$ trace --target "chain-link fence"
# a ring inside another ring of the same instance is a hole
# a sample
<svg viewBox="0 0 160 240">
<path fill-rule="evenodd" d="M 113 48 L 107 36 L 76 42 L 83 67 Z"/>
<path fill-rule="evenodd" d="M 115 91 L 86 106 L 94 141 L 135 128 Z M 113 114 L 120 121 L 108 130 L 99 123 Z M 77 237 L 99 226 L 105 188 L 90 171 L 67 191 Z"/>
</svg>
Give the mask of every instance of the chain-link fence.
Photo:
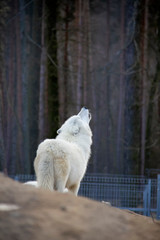
<svg viewBox="0 0 160 240">
<path fill-rule="evenodd" d="M 149 179 L 144 177 L 136 176 L 109 175 L 97 174 L 86 174 L 82 181 L 80 186 L 79 195 L 95 200 L 99 201 L 110 202 L 112 206 L 114 206 L 123 209 L 128 209 L 147 216 L 151 215 L 156 218 L 160 220 L 160 175 L 157 175 L 157 179 Z M 35 180 L 35 175 L 16 175 L 11 177 L 16 180 L 22 182 Z"/>
</svg>

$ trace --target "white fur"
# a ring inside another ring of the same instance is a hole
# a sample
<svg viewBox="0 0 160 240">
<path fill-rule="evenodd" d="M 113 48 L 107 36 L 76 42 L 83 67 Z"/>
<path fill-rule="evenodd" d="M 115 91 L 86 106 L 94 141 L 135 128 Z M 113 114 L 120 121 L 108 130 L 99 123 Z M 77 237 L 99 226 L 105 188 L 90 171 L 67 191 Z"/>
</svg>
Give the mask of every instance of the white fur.
<svg viewBox="0 0 160 240">
<path fill-rule="evenodd" d="M 23 183 L 26 185 L 31 185 L 35 187 L 39 187 L 37 185 L 37 181 L 30 181 Z"/>
<path fill-rule="evenodd" d="M 53 191 L 53 190 L 57 190 L 60 192 L 64 192 L 65 188 L 77 195 L 80 186 L 80 182 L 82 179 L 85 173 L 88 161 L 90 156 L 92 140 L 92 133 L 89 126 L 90 119 L 90 114 L 88 109 L 82 108 L 79 114 L 71 117 L 66 121 L 58 131 L 58 136 L 54 139 L 47 139 L 40 144 L 38 148 L 36 157 L 34 162 L 34 166 L 37 178 L 38 186 L 39 187 Z"/>
<path fill-rule="evenodd" d="M 28 185 L 30 185 L 35 187 L 38 188 L 38 184 L 37 181 L 28 181 L 23 184 Z M 64 193 L 67 193 L 68 191 L 68 189 L 66 187 L 64 190 Z"/>
</svg>

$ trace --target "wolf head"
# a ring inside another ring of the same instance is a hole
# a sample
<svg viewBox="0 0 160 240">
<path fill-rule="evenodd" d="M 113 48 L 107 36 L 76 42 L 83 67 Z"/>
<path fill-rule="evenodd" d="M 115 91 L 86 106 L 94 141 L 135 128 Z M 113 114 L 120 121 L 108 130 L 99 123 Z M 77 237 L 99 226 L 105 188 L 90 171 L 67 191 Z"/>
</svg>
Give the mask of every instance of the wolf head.
<svg viewBox="0 0 160 240">
<path fill-rule="evenodd" d="M 71 136 L 77 136 L 81 134 L 82 136 L 87 135 L 92 136 L 92 134 L 89 125 L 91 119 L 91 115 L 88 109 L 84 107 L 83 107 L 79 113 L 78 114 L 71 117 L 67 120 L 65 122 L 57 132 L 59 136 L 60 137 L 64 137 L 64 136 L 69 138 Z"/>
</svg>

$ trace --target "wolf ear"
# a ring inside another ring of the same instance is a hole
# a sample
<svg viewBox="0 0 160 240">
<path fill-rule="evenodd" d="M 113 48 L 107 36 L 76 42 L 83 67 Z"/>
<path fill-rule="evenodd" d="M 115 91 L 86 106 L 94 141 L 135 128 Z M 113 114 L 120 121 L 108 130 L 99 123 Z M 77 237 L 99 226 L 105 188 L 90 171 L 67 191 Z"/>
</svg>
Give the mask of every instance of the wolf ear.
<svg viewBox="0 0 160 240">
<path fill-rule="evenodd" d="M 71 131 L 73 135 L 77 135 L 79 133 L 80 129 L 80 128 L 77 123 L 76 121 L 75 121 L 72 126 Z"/>
<path fill-rule="evenodd" d="M 61 133 L 61 129 L 58 129 L 57 132 L 57 134 L 60 134 Z"/>
</svg>

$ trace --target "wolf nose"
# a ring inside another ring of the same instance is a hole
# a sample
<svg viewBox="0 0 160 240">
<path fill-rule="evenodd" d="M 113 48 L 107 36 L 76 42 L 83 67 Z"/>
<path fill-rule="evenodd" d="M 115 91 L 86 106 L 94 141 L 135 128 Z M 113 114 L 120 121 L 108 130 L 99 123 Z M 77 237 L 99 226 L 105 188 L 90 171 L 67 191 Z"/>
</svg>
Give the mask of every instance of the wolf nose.
<svg viewBox="0 0 160 240">
<path fill-rule="evenodd" d="M 87 109 L 84 105 L 83 109 L 87 110 Z"/>
</svg>

